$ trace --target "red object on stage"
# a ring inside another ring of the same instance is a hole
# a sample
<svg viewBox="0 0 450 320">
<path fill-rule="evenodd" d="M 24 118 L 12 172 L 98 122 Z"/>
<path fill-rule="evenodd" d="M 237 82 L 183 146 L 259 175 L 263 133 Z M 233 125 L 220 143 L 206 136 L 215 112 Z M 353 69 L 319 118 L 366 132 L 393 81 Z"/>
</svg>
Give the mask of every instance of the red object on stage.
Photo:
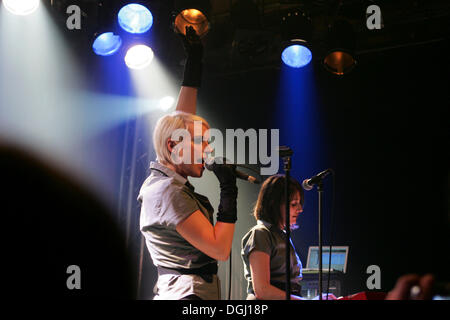
<svg viewBox="0 0 450 320">
<path fill-rule="evenodd" d="M 383 292 L 379 292 L 363 291 L 365 292 L 361 292 L 343 297 L 338 298 L 338 300 L 384 300 L 387 294 L 388 293 Z"/>
</svg>

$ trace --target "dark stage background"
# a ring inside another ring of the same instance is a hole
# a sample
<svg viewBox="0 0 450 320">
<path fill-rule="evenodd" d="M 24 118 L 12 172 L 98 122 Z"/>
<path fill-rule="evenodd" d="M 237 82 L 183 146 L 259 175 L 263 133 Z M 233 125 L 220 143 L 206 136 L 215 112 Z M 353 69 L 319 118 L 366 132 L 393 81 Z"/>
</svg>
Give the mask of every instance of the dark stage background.
<svg viewBox="0 0 450 320">
<path fill-rule="evenodd" d="M 363 56 L 357 69 L 347 77 L 338 79 L 327 74 L 317 64 L 313 66 L 319 116 L 311 126 L 319 128 L 326 142 L 313 146 L 320 158 L 316 171 L 305 172 L 304 166 L 310 150 L 302 148 L 303 143 L 309 146 L 308 139 L 316 141 L 315 130 L 303 136 L 303 141 L 292 141 L 288 136 L 281 144 L 294 146 L 293 175 L 300 181 L 328 167 L 336 171 L 336 191 L 333 245 L 350 245 L 349 261 L 345 292 L 349 294 L 366 289 L 366 268 L 373 264 L 380 266 L 382 273 L 382 290 L 388 290 L 394 286 L 396 278 L 402 274 L 413 272 L 422 273 L 431 272 L 445 278 L 449 251 L 448 170 L 448 146 L 449 68 L 445 61 L 448 42 L 394 50 Z M 278 70 L 264 72 L 254 72 L 223 81 L 207 81 L 199 97 L 211 110 L 222 110 L 221 115 L 226 127 L 259 128 L 276 128 L 271 120 L 281 109 L 277 102 Z M 300 229 L 293 233 L 294 244 L 301 259 L 305 265 L 308 246 L 317 244 L 317 193 L 312 191 L 306 193 L 306 208 L 299 219 Z M 325 192 L 328 196 L 325 206 L 324 241 L 329 244 L 330 217 L 332 184 L 330 178 L 325 185 Z M 304 121 L 295 119 L 286 127 L 280 127 L 281 131 L 294 133 Z"/>
</svg>

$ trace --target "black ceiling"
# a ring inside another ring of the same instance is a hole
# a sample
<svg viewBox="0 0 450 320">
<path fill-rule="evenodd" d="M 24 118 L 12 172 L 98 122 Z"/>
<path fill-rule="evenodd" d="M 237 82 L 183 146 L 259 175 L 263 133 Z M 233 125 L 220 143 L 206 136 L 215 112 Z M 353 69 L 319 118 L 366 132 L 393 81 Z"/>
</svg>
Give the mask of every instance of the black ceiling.
<svg viewBox="0 0 450 320">
<path fill-rule="evenodd" d="M 356 34 L 356 52 L 359 57 L 368 56 L 394 48 L 407 47 L 441 41 L 448 41 L 450 33 L 450 0 L 381 0 L 377 1 L 363 0 L 313 0 L 301 1 L 287 0 L 283 1 L 267 0 L 212 0 L 211 25 L 211 32 L 204 38 L 205 50 L 205 62 L 209 70 L 217 75 L 243 72 L 260 68 L 273 68 L 279 66 L 280 19 L 284 10 L 294 8 L 299 8 L 309 13 L 313 24 L 313 54 L 316 60 L 320 60 L 325 53 L 327 27 L 335 18 L 343 18 L 351 23 Z M 47 5 L 51 6 L 64 29 L 67 5 L 77 4 L 81 7 L 83 15 L 83 30 L 65 30 L 75 50 L 89 50 L 92 33 L 96 30 L 99 19 L 99 3 L 113 14 L 121 3 L 128 1 L 118 0 L 45 0 Z M 149 0 L 148 4 L 155 17 L 155 24 L 152 30 L 159 50 L 179 65 L 183 55 L 182 49 L 170 28 L 170 15 L 173 10 L 173 0 Z M 366 8 L 372 4 L 377 4 L 381 9 L 384 27 L 380 30 L 368 30 L 366 26 Z"/>
</svg>

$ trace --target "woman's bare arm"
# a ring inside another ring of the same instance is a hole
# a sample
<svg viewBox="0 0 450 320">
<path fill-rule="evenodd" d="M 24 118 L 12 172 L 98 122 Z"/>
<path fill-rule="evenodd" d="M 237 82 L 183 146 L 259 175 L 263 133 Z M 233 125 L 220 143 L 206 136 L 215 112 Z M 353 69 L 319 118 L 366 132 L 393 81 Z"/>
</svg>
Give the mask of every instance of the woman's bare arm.
<svg viewBox="0 0 450 320">
<path fill-rule="evenodd" d="M 176 228 L 177 232 L 192 245 L 207 255 L 214 259 L 224 261 L 228 259 L 231 249 L 235 225 L 234 223 L 227 223 L 218 221 L 213 227 L 200 210 L 197 210 L 187 218 L 178 224 Z"/>
<path fill-rule="evenodd" d="M 180 90 L 176 107 L 176 111 L 180 111 L 189 113 L 194 114 L 196 114 L 197 97 L 198 89 L 194 87 L 192 87 L 182 86 Z"/>
<path fill-rule="evenodd" d="M 251 273 L 253 287 L 255 294 L 256 298 L 262 300 L 283 300 L 287 297 L 285 291 L 281 290 L 274 286 L 270 284 L 270 257 L 267 253 L 259 251 L 252 251 L 249 256 L 250 269 Z M 291 295 L 291 300 L 304 300 L 300 297 L 295 295 Z"/>
</svg>

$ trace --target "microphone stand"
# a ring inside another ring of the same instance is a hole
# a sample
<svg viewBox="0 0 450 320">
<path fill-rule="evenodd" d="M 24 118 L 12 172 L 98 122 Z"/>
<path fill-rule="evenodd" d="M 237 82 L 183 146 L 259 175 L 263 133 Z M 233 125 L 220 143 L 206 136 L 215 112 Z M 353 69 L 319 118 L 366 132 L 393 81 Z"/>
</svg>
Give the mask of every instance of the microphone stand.
<svg viewBox="0 0 450 320">
<path fill-rule="evenodd" d="M 319 249 L 319 300 L 322 300 L 323 285 L 322 280 L 323 275 L 322 266 L 322 251 L 323 247 L 322 242 L 322 212 L 323 184 L 322 179 L 318 182 L 317 186 L 318 194 L 318 227 Z M 330 276 L 329 274 L 328 277 Z"/>
<path fill-rule="evenodd" d="M 322 238 L 322 222 L 323 212 L 322 214 L 323 208 L 323 180 L 330 172 L 334 172 L 330 169 L 327 169 L 314 177 L 310 179 L 309 185 L 316 184 L 318 192 L 318 227 L 319 249 L 319 293 L 319 300 L 324 300 L 322 299 L 323 285 L 322 280 L 323 276 L 322 263 L 322 253 L 323 249 Z M 306 189 L 311 191 L 311 188 Z M 330 249 L 330 255 L 331 253 L 331 247 Z M 327 277 L 330 277 L 329 273 Z"/>
<path fill-rule="evenodd" d="M 286 147 L 280 147 L 279 149 L 281 158 L 283 158 L 285 175 L 285 222 L 286 244 L 285 242 L 286 250 L 286 261 L 285 259 L 286 267 L 286 300 L 290 300 L 291 287 L 290 276 L 290 266 L 291 262 L 290 255 L 290 223 L 289 190 L 289 186 L 291 163 L 291 157 L 293 152 L 290 148 Z"/>
</svg>

